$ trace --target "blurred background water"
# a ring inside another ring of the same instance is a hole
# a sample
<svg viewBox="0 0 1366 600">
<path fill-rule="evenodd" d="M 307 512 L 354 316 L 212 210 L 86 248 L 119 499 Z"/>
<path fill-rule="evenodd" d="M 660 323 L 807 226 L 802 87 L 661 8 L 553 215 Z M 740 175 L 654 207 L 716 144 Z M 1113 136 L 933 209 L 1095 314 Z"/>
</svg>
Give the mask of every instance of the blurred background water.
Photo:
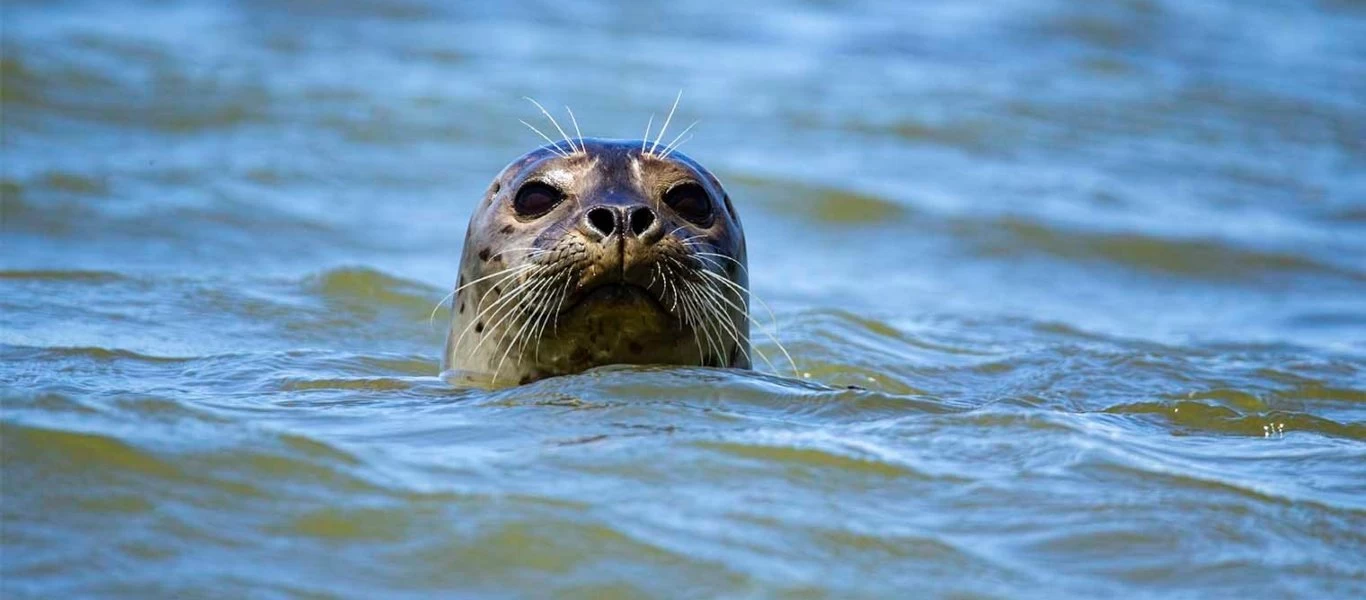
<svg viewBox="0 0 1366 600">
<path fill-rule="evenodd" d="M 0 213 L 1 593 L 15 597 L 412 597 L 449 594 L 519 597 L 949 597 L 1168 596 L 1362 597 L 1366 581 L 1366 3 L 1344 0 L 1186 0 L 937 2 L 777 0 L 720 3 L 546 2 L 453 3 L 425 0 L 107 2 L 4 0 L 1 87 L 4 150 Z M 437 379 L 446 309 L 428 315 L 454 283 L 464 227 L 478 196 L 501 166 L 540 141 L 516 121 L 538 117 L 521 96 L 573 107 L 587 136 L 634 137 L 684 89 L 676 124 L 701 120 L 685 150 L 726 181 L 748 232 L 753 289 L 775 311 L 776 333 L 803 373 L 615 367 L 496 392 L 453 389 Z"/>
</svg>

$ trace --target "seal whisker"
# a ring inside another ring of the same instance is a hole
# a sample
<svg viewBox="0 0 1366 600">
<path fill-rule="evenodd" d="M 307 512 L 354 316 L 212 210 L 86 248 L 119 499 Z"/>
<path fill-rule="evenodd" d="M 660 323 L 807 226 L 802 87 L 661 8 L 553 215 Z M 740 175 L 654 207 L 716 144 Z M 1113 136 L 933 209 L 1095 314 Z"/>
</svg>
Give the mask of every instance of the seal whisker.
<svg viewBox="0 0 1366 600">
<path fill-rule="evenodd" d="M 712 278 L 716 281 L 732 287 L 738 293 L 746 294 L 760 302 L 769 314 L 773 328 L 777 329 L 777 321 L 776 316 L 770 308 L 751 291 L 747 288 L 735 282 L 711 272 L 703 270 L 704 275 Z M 800 372 L 793 358 L 774 333 L 765 328 L 762 323 L 755 319 L 746 312 L 746 318 L 752 323 L 776 345 L 785 356 L 795 375 Z"/>
<path fill-rule="evenodd" d="M 699 311 L 698 306 L 691 296 L 682 296 L 683 290 L 676 280 L 673 285 L 675 296 L 675 307 L 679 306 L 680 299 L 685 321 L 693 333 L 699 357 L 698 361 L 701 365 L 706 363 L 706 353 L 710 345 L 710 332 L 706 331 L 702 321 L 697 313 Z M 706 343 L 702 342 L 705 337 Z"/>
<path fill-rule="evenodd" d="M 718 289 L 714 286 L 704 286 L 703 291 L 712 295 L 713 299 L 721 301 L 738 311 L 743 312 L 742 309 L 728 298 Z M 728 320 L 723 319 L 722 324 L 726 327 L 728 332 L 742 350 L 744 345 L 741 340 L 735 325 Z M 753 349 L 759 356 L 769 367 L 772 371 L 777 372 L 777 368 L 759 348 L 755 347 Z"/>
<path fill-rule="evenodd" d="M 689 290 L 687 301 L 692 302 L 700 318 L 699 320 L 707 346 L 718 358 L 718 364 L 724 364 L 724 354 L 719 345 L 719 340 L 713 339 L 713 333 L 716 337 L 720 337 L 719 325 L 715 323 L 716 319 L 716 308 L 710 302 L 706 302 L 700 291 L 698 290 L 697 285 L 685 278 L 680 278 L 676 281 Z M 718 330 L 713 332 L 713 328 Z"/>
<path fill-rule="evenodd" d="M 537 265 L 523 264 L 506 268 L 493 273 L 468 282 L 454 289 L 452 294 L 457 293 L 475 284 L 497 276 L 506 274 L 512 271 L 534 268 Z"/>
<path fill-rule="evenodd" d="M 709 266 L 713 267 L 719 271 L 724 271 L 723 265 L 712 258 L 694 254 L 691 258 L 693 258 Z"/>
<path fill-rule="evenodd" d="M 559 145 L 559 144 L 528 122 L 519 119 L 518 121 L 539 135 L 554 147 L 556 153 L 563 158 L 568 158 L 569 154 L 564 151 Z"/>
<path fill-rule="evenodd" d="M 719 295 L 714 292 L 706 282 L 701 280 L 694 282 L 684 279 L 683 283 L 688 286 L 705 311 L 711 317 L 706 321 L 713 322 L 718 338 L 723 332 L 721 326 L 733 328 L 717 301 Z M 681 269 L 687 267 L 673 257 L 668 257 L 668 260 L 674 261 Z M 717 353 L 720 361 L 723 365 L 725 361 L 724 354 L 718 348 Z M 731 302 L 732 307 L 736 306 Z"/>
<path fill-rule="evenodd" d="M 533 260 L 550 253 L 550 251 L 545 249 L 526 247 L 517 247 L 504 249 L 489 255 L 489 260 L 514 252 L 523 251 L 527 253 L 522 258 Z M 523 266 L 530 266 L 538 263 L 532 262 L 523 263 Z"/>
<path fill-rule="evenodd" d="M 533 104 L 546 116 L 559 132 L 564 140 L 570 147 L 572 151 L 570 154 L 579 153 L 583 151 L 581 148 L 576 147 L 570 137 L 551 114 L 537 101 L 527 96 L 522 97 Z"/>
<path fill-rule="evenodd" d="M 505 305 L 503 301 L 507 296 L 482 311 L 472 320 L 469 326 L 464 329 L 457 340 L 456 345 L 458 346 L 470 329 L 474 327 L 476 323 L 481 323 L 482 316 L 489 311 L 493 311 L 493 316 L 501 314 Z M 481 338 L 476 345 L 476 349 L 482 344 L 485 338 Z"/>
<path fill-rule="evenodd" d="M 752 355 L 746 348 L 747 337 L 742 339 L 735 325 L 727 320 L 723 319 L 719 322 L 724 326 L 725 333 L 727 333 L 735 343 L 738 350 L 744 355 L 746 359 L 752 360 Z M 779 371 L 769 358 L 758 347 L 753 347 L 752 350 L 773 372 Z M 717 312 L 718 318 L 721 318 L 724 311 L 718 310 Z M 719 293 L 712 289 L 706 289 L 706 293 Z"/>
<path fill-rule="evenodd" d="M 664 281 L 665 289 L 667 293 L 672 286 L 674 296 L 672 312 L 677 312 L 678 308 L 678 293 L 677 286 L 671 282 L 669 278 L 663 275 L 664 267 L 657 263 L 655 264 L 661 268 L 661 276 Z M 675 276 L 671 268 L 669 268 L 669 275 Z"/>
<path fill-rule="evenodd" d="M 547 253 L 549 251 L 541 248 L 527 247 L 512 247 L 510 248 L 505 248 L 497 252 L 490 255 L 490 257 L 495 257 L 500 256 L 509 252 L 518 251 L 525 251 L 529 252 L 528 256 L 532 257 Z"/>
<path fill-rule="evenodd" d="M 675 148 L 675 144 L 685 135 L 695 127 L 701 120 L 696 120 L 689 125 L 666 145 L 663 153 L 661 153 L 660 158 L 666 158 Z"/>
<path fill-rule="evenodd" d="M 483 307 L 484 303 L 488 296 L 496 291 L 503 285 L 519 276 L 533 277 L 538 274 L 538 270 L 533 268 L 528 270 L 519 270 L 515 272 L 508 273 L 503 277 L 487 285 L 487 289 L 480 295 L 475 304 L 477 310 Z M 494 306 L 498 305 L 501 302 L 495 301 Z"/>
<path fill-rule="evenodd" d="M 503 355 L 504 360 L 529 320 L 529 315 L 518 320 L 518 315 L 526 312 L 528 298 L 531 296 L 531 290 L 544 284 L 546 280 L 537 278 L 529 280 L 517 288 L 517 292 L 510 292 L 507 297 L 516 298 L 507 307 L 506 312 L 500 311 L 503 315 L 490 325 L 490 330 L 503 332 L 493 347 L 493 352 L 497 352 L 497 348 L 502 346 L 508 335 L 514 332 L 513 327 L 521 323 Z M 493 379 L 495 383 L 501 370 L 502 360 L 500 360 L 498 366 L 493 375 Z M 475 348 L 476 352 L 484 340 L 482 338 Z M 513 319 L 509 324 L 508 319 Z M 504 324 L 508 325 L 504 329 Z"/>
<path fill-rule="evenodd" d="M 543 339 L 545 329 L 552 314 L 550 307 L 551 301 L 556 297 L 558 286 L 552 285 L 547 290 L 539 312 L 537 323 L 533 326 L 529 336 L 533 350 L 535 360 L 539 362 L 541 343 Z M 553 276 L 556 283 L 563 274 Z"/>
<path fill-rule="evenodd" d="M 724 321 L 725 316 L 716 304 L 708 300 L 698 288 L 697 284 L 689 282 L 689 286 L 693 289 L 694 298 L 700 306 L 705 316 L 705 322 L 713 334 L 709 337 L 709 342 L 716 358 L 716 366 L 723 366 L 726 361 L 724 346 L 723 332 L 721 326 Z"/>
<path fill-rule="evenodd" d="M 543 302 L 532 302 L 538 299 L 552 288 L 558 277 L 553 274 L 538 278 L 537 284 L 524 291 L 517 301 L 518 305 L 515 310 L 515 314 L 522 315 L 523 326 L 531 324 L 544 308 Z M 521 332 L 519 329 L 518 335 L 514 337 L 513 342 L 517 342 Z M 522 347 L 525 346 L 526 339 L 522 339 Z"/>
<path fill-rule="evenodd" d="M 524 353 L 526 340 L 523 336 L 524 331 L 530 334 L 528 328 L 533 322 L 543 304 L 531 301 L 540 298 L 541 292 L 554 280 L 551 278 L 542 278 L 533 287 L 522 293 L 516 304 L 516 308 L 509 314 L 524 314 L 520 321 L 515 321 L 511 324 L 517 326 L 516 332 L 508 343 L 494 373 L 493 379 L 496 382 L 503 365 L 514 346 L 518 347 L 519 356 Z M 499 340 L 498 345 L 502 345 L 503 341 L 512 330 L 510 325 Z M 523 341 L 519 347 L 518 343 L 519 339 Z"/>
<path fill-rule="evenodd" d="M 497 317 L 498 321 L 491 323 L 490 328 L 496 329 L 498 324 L 503 320 L 514 314 L 525 293 L 543 281 L 540 276 L 549 271 L 551 267 L 547 265 L 536 271 L 526 273 L 523 280 L 515 285 L 507 292 L 490 305 L 489 309 L 494 309 L 489 316 L 490 321 Z M 485 291 L 485 297 L 494 290 Z"/>
<path fill-rule="evenodd" d="M 558 336 L 558 329 L 559 319 L 563 302 L 568 296 L 570 288 L 576 279 L 572 269 L 566 271 L 566 281 L 565 286 L 561 293 L 555 309 L 553 326 L 555 332 Z"/>
<path fill-rule="evenodd" d="M 735 264 L 748 275 L 748 270 L 745 264 L 727 255 L 717 253 L 698 251 L 694 251 L 694 256 L 700 257 L 714 257 L 728 260 Z M 773 310 L 769 306 L 757 293 L 747 290 L 747 293 L 762 306 L 769 315 L 774 324 L 775 329 L 777 326 L 777 320 Z M 727 283 L 734 283 L 727 279 Z"/>
<path fill-rule="evenodd" d="M 682 95 L 683 91 L 680 89 L 664 123 L 659 132 L 658 135 L 651 146 L 649 154 L 653 155 L 658 147 L 660 141 L 667 130 L 672 117 L 677 107 Z"/>
<path fill-rule="evenodd" d="M 564 105 L 568 113 L 574 126 L 579 142 L 580 153 L 586 148 L 584 143 L 582 134 L 574 114 L 568 105 Z"/>
<path fill-rule="evenodd" d="M 655 115 L 652 113 L 649 118 L 644 135 L 642 139 L 641 148 L 641 154 L 648 154 L 646 151 L 646 144 L 647 146 L 652 125 L 653 119 Z"/>
<path fill-rule="evenodd" d="M 519 352 L 519 356 L 525 354 L 527 343 L 532 346 L 536 360 L 539 361 L 539 352 L 546 324 L 552 315 L 550 307 L 552 299 L 556 296 L 559 279 L 568 274 L 561 272 L 547 278 L 548 284 L 536 295 L 536 302 L 532 305 L 535 310 L 535 319 Z"/>
<path fill-rule="evenodd" d="M 545 329 L 551 318 L 554 314 L 550 308 L 551 302 L 558 294 L 559 289 L 558 282 L 562 277 L 567 277 L 567 273 L 562 272 L 551 276 L 552 284 L 546 288 L 544 298 L 539 304 L 540 309 L 537 324 L 533 326 L 528 337 L 534 336 L 534 342 L 533 346 L 536 360 L 539 361 L 539 352 Z"/>
<path fill-rule="evenodd" d="M 666 158 L 672 153 L 694 137 L 690 135 L 685 139 L 684 139 L 676 145 L 666 150 L 660 157 L 661 159 Z"/>
<path fill-rule="evenodd" d="M 719 282 L 726 284 L 742 294 L 746 294 L 756 302 L 763 306 L 766 313 L 769 313 L 769 321 L 772 321 L 772 325 L 773 329 L 777 329 L 777 314 L 773 314 L 773 309 L 769 307 L 767 302 L 752 290 L 715 273 L 708 271 L 702 271 L 703 275 L 711 277 Z M 765 327 L 755 317 L 749 317 L 752 322 L 762 330 Z M 792 370 L 796 370 L 796 363 L 792 364 Z M 783 345 L 773 338 L 773 342 L 783 346 Z M 787 355 L 787 349 L 783 349 L 783 353 Z M 788 357 L 788 362 L 792 362 L 792 357 Z M 769 337 L 772 338 L 772 332 Z"/>
<path fill-rule="evenodd" d="M 691 314 L 685 302 L 680 315 L 679 300 L 679 293 L 676 286 L 671 286 L 670 278 L 675 276 L 671 267 L 657 261 L 654 266 L 659 271 L 664 287 L 664 293 L 668 294 L 672 289 L 673 295 L 671 313 L 679 316 L 681 320 L 693 334 L 699 353 L 699 363 L 704 362 L 702 343 L 696 328 L 692 324 Z"/>
<path fill-rule="evenodd" d="M 735 264 L 748 275 L 748 270 L 745 264 L 727 255 L 717 253 L 698 251 L 694 251 L 694 256 L 701 257 L 714 257 L 728 260 Z M 747 290 L 747 293 L 763 306 L 776 327 L 777 320 L 773 310 L 768 305 L 757 293 Z M 727 279 L 727 283 L 734 283 Z"/>
<path fill-rule="evenodd" d="M 565 285 L 558 292 L 553 311 L 547 311 L 548 316 L 547 320 L 554 335 L 558 335 L 558 326 L 560 319 L 562 306 L 569 293 L 570 287 L 576 277 L 571 269 L 564 272 L 565 280 Z M 541 331 L 542 338 L 546 330 L 544 324 Z M 538 339 L 538 349 L 540 343 Z"/>
<path fill-rule="evenodd" d="M 705 252 L 699 251 L 695 253 L 699 255 L 712 256 L 717 257 L 729 260 L 740 266 L 740 268 L 745 269 L 747 272 L 747 267 L 742 263 L 734 258 L 727 255 L 717 253 Z"/>
<path fill-rule="evenodd" d="M 477 283 L 494 277 L 503 276 L 495 285 L 527 270 L 535 268 L 535 265 L 516 265 L 476 279 L 458 287 L 445 297 L 449 298 L 456 295 L 461 291 Z M 429 326 L 441 304 L 434 308 L 429 319 Z M 476 305 L 475 311 L 483 303 L 484 296 L 481 297 Z M 486 297 L 488 292 L 484 292 Z M 445 298 L 441 301 L 445 303 Z"/>
<path fill-rule="evenodd" d="M 507 295 L 492 304 L 486 308 L 481 308 L 484 300 L 491 291 L 494 286 L 490 286 L 490 290 L 486 291 L 480 298 L 476 307 L 477 313 L 470 319 L 470 323 L 462 331 L 456 339 L 455 346 L 458 347 L 460 343 L 468 333 L 490 311 L 501 312 L 500 306 L 507 302 L 509 298 L 514 297 L 512 291 Z M 508 275 L 500 282 L 522 274 L 534 275 L 540 269 L 549 269 L 549 266 L 539 266 L 538 270 L 526 271 L 520 271 Z M 528 282 L 522 282 L 517 289 L 526 284 Z"/>
<path fill-rule="evenodd" d="M 434 318 L 440 307 L 444 305 L 446 301 L 452 299 L 456 294 L 458 290 L 454 289 L 446 295 L 435 305 L 430 314 L 429 319 L 429 328 L 434 327 Z"/>
</svg>

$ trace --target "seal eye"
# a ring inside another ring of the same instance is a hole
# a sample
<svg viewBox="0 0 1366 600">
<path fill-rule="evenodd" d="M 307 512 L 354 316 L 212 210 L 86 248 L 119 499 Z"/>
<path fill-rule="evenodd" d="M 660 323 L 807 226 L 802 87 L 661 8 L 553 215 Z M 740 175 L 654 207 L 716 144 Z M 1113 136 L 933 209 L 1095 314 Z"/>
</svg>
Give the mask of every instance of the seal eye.
<svg viewBox="0 0 1366 600">
<path fill-rule="evenodd" d="M 688 220 L 698 224 L 706 223 L 710 219 L 712 212 L 712 203 L 707 193 L 700 185 L 693 183 L 684 183 L 669 190 L 664 196 L 664 202 L 681 216 Z"/>
<path fill-rule="evenodd" d="M 514 208 L 519 216 L 528 217 L 536 217 L 547 213 L 563 200 L 563 195 L 558 189 L 539 182 L 533 182 L 525 185 L 519 190 L 513 202 Z"/>
</svg>

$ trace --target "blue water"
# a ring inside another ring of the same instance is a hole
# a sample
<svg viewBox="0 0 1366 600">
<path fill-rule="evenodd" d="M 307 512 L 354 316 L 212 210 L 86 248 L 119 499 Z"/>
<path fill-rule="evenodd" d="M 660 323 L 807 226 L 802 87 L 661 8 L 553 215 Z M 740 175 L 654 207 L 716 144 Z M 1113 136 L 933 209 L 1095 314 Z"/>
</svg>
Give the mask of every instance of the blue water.
<svg viewBox="0 0 1366 600">
<path fill-rule="evenodd" d="M 1355 1 L 863 2 L 464 3 L 417 0 L 110 2 L 5 1 L 0 45 L 0 596 L 29 597 L 1358 597 L 1366 595 L 1366 8 Z M 586 136 L 634 138 L 681 91 L 675 130 L 699 120 L 684 150 L 724 181 L 747 230 L 752 289 L 767 305 L 753 334 L 760 351 L 790 350 L 799 369 L 608 368 L 499 391 L 460 390 L 436 378 L 466 220 L 489 181 L 510 160 L 541 142 L 517 120 L 548 127 L 523 96 L 574 110 Z"/>
</svg>

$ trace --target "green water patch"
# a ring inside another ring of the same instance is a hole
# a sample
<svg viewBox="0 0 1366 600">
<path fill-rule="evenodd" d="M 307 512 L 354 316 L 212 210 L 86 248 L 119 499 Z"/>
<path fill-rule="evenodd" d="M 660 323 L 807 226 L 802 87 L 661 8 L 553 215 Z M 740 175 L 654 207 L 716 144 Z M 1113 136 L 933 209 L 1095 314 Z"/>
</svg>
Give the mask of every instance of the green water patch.
<svg viewBox="0 0 1366 600">
<path fill-rule="evenodd" d="M 436 290 L 424 284 L 392 276 L 370 268 L 337 268 L 304 278 L 303 289 L 327 302 L 355 311 L 368 312 L 392 307 L 409 316 L 421 316 L 425 320 L 437 305 L 431 298 L 438 297 Z"/>
<path fill-rule="evenodd" d="M 156 356 L 123 349 L 95 347 L 65 347 L 28 348 L 13 346 L 0 346 L 0 356 L 13 354 L 16 359 L 22 357 L 31 359 L 57 362 L 72 361 L 87 361 L 99 363 L 120 363 L 131 362 L 172 364 L 189 362 L 189 357 Z"/>
<path fill-rule="evenodd" d="M 1180 435 L 1198 435 L 1217 434 L 1271 438 L 1279 438 L 1297 433 L 1310 433 L 1366 442 L 1366 423 L 1340 423 L 1328 418 L 1308 413 L 1280 410 L 1255 411 L 1194 400 L 1162 402 L 1137 402 L 1113 406 L 1103 411 L 1111 414 L 1145 415 L 1159 418 L 1172 428 L 1172 433 Z M 1232 404 L 1244 403 L 1245 394 L 1237 394 Z"/>
<path fill-rule="evenodd" d="M 8 232 L 44 236 L 68 236 L 80 229 L 85 221 L 98 219 L 97 213 L 80 198 L 71 194 L 55 193 L 39 186 L 10 181 L 6 187 L 6 192 L 0 210 L 0 223 Z"/>
<path fill-rule="evenodd" d="M 1359 283 L 1366 282 L 1366 273 L 1318 261 L 1301 255 L 1245 248 L 1215 240 L 1161 238 L 1137 233 L 1100 233 L 1069 230 L 1015 218 L 1003 218 L 989 222 L 959 222 L 954 226 L 955 234 L 966 239 L 986 255 L 1008 257 L 1027 251 L 1039 252 L 1071 261 L 1114 263 L 1134 269 L 1211 281 L 1257 282 L 1269 276 L 1302 274 L 1339 277 Z"/>
<path fill-rule="evenodd" d="M 66 45 L 72 52 L 57 53 L 40 47 L 22 47 L 21 58 L 12 62 L 5 73 L 6 105 L 23 107 L 27 115 L 53 115 L 116 127 L 131 127 L 171 134 L 184 134 L 228 130 L 268 121 L 274 96 L 253 79 L 238 80 L 222 77 L 200 64 L 186 63 L 182 57 L 159 45 L 142 42 L 76 35 Z"/>
<path fill-rule="evenodd" d="M 861 117 L 848 119 L 837 124 L 840 129 L 867 135 L 890 135 L 909 145 L 953 150 L 977 157 L 1001 157 L 1013 150 L 1021 140 L 1019 128 L 1008 122 L 993 121 L 975 116 L 953 117 L 942 119 L 904 117 L 887 121 L 874 121 Z"/>
<path fill-rule="evenodd" d="M 136 447 L 116 437 L 97 433 L 71 431 L 24 425 L 7 420 L 0 420 L 0 440 L 4 446 L 5 464 L 26 465 L 24 478 L 50 475 L 54 472 L 81 472 L 96 473 L 104 471 L 134 473 L 167 480 L 181 480 L 185 478 L 184 471 L 174 464 Z M 42 471 L 28 470 L 39 464 L 43 465 Z M 10 483 L 24 484 L 22 479 Z"/>
<path fill-rule="evenodd" d="M 766 210 L 776 214 L 792 215 L 825 225 L 848 226 L 891 223 L 905 218 L 912 212 L 908 207 L 887 198 L 846 189 L 811 185 L 789 180 L 766 178 L 745 174 L 735 174 L 727 176 L 727 181 L 737 189 L 733 193 L 749 202 L 759 202 Z"/>
<path fill-rule="evenodd" d="M 16 209 L 21 205 L 24 189 L 24 185 L 19 181 L 6 177 L 0 178 L 0 226 L 4 226 L 6 219 L 6 215 L 10 208 L 10 204 L 14 202 Z"/>
<path fill-rule="evenodd" d="M 74 172 L 57 170 L 59 171 L 49 171 L 38 176 L 32 187 L 43 189 L 51 192 L 62 193 L 74 196 L 91 196 L 100 197 L 109 194 L 109 185 L 105 180 Z"/>
<path fill-rule="evenodd" d="M 279 389 L 286 392 L 301 391 L 344 391 L 349 390 L 371 392 L 404 391 L 411 389 L 414 385 L 412 381 L 402 379 L 382 378 L 313 378 L 307 379 L 299 378 L 287 379 L 279 383 Z"/>
<path fill-rule="evenodd" d="M 30 105 L 37 101 L 41 96 L 40 90 L 36 89 L 36 77 L 25 64 L 22 54 L 7 46 L 3 57 L 0 57 L 0 81 L 4 81 L 0 88 L 0 100 L 7 109 L 21 105 Z M 9 117 L 8 110 L 0 111 L 0 117 Z"/>
<path fill-rule="evenodd" d="M 69 282 L 84 283 L 110 283 L 127 279 L 124 274 L 108 271 L 84 270 L 0 270 L 0 280 L 29 281 Z"/>
<path fill-rule="evenodd" d="M 830 476 L 852 477 L 915 478 L 928 479 L 929 477 L 906 465 L 887 461 L 884 456 L 862 450 L 857 447 L 847 447 L 831 439 L 811 440 L 804 441 L 798 436 L 791 436 L 786 439 L 774 439 L 768 444 L 757 440 L 743 443 L 731 441 L 701 441 L 696 443 L 697 448 L 722 453 L 733 457 L 765 463 L 758 469 L 766 471 L 775 468 L 791 472 L 804 471 L 815 477 L 828 470 Z"/>
<path fill-rule="evenodd" d="M 321 508 L 296 517 L 285 523 L 269 528 L 273 534 L 291 537 L 296 536 L 314 538 L 334 543 L 361 542 L 398 542 L 412 536 L 411 530 L 417 523 L 410 507 L 400 506 L 392 508 Z"/>
<path fill-rule="evenodd" d="M 542 507 L 510 502 L 491 515 L 486 509 L 474 513 L 483 524 L 470 532 L 455 532 L 440 541 L 403 554 L 403 559 L 414 567 L 413 577 L 402 586 L 411 589 L 439 590 L 457 586 L 467 589 L 507 589 L 503 582 L 516 579 L 519 588 L 552 593 L 558 597 L 607 598 L 662 594 L 687 586 L 719 593 L 729 585 L 736 585 L 737 576 L 723 565 L 673 550 L 637 527 L 623 527 L 623 517 L 580 512 L 549 511 Z M 643 566 L 654 574 L 647 580 L 637 580 L 628 574 Z"/>
</svg>

